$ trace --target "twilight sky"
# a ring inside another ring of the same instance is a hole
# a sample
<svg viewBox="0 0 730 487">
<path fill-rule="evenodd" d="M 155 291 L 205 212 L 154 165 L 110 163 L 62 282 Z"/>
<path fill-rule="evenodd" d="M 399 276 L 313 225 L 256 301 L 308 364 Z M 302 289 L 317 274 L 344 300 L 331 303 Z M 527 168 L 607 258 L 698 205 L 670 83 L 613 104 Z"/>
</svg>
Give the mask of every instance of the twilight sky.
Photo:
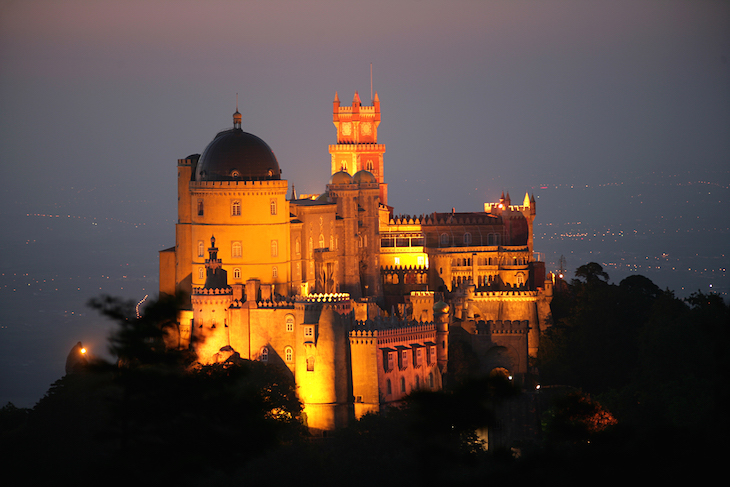
<svg viewBox="0 0 730 487">
<path fill-rule="evenodd" d="M 385 172 L 391 206 L 403 214 L 482 210 L 484 201 L 495 201 L 504 189 L 519 203 L 527 190 L 539 197 L 535 249 L 545 251 L 549 270 L 564 253 L 570 270 L 593 259 L 607 265 L 614 281 L 651 259 L 674 268 L 676 255 L 714 256 L 703 271 L 676 260 L 704 279 L 712 269 L 715 288 L 726 286 L 730 235 L 726 207 L 730 188 L 730 1 L 574 1 L 570 0 L 394 1 L 3 1 L 0 5 L 0 141 L 3 175 L 0 217 L 8 233 L 0 239 L 2 283 L 0 305 L 23 315 L 19 302 L 37 308 L 37 296 L 19 296 L 17 276 L 40 272 L 33 283 L 67 274 L 66 265 L 85 274 L 113 275 L 92 265 L 100 254 L 111 269 L 144 261 L 145 288 L 121 287 L 138 299 L 155 289 L 157 251 L 174 244 L 176 160 L 202 151 L 217 131 L 231 127 L 237 92 L 245 130 L 265 139 L 277 156 L 285 178 L 301 193 L 322 192 L 329 176 L 328 144 L 335 142 L 331 103 L 336 91 L 346 105 L 357 90 L 366 104 L 370 97 L 370 62 L 383 113 L 378 140 L 386 145 Z M 62 214 L 80 224 L 115 223 L 129 229 L 99 238 L 86 227 L 45 223 L 48 214 Z M 650 275 L 661 287 L 677 288 L 689 278 L 665 272 Z M 78 286 L 77 308 L 103 288 L 88 290 Z M 45 237 L 50 243 L 42 254 L 31 246 Z M 61 362 L 77 338 L 62 342 Z M 18 324 L 6 316 L 1 327 L 12 331 Z M 584 233 L 595 240 L 581 248 Z M 28 252 L 12 250 L 25 242 Z M 607 249 L 599 251 L 598 234 Z"/>
</svg>

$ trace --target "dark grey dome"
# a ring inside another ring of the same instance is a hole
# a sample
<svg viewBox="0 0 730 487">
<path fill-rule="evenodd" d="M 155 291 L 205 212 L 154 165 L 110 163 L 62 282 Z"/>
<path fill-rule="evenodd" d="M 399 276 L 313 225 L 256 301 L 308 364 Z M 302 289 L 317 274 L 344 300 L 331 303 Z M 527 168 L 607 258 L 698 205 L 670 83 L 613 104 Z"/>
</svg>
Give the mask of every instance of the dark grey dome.
<svg viewBox="0 0 730 487">
<path fill-rule="evenodd" d="M 232 129 L 220 132 L 206 148 L 200 157 L 196 168 L 195 181 L 250 180 L 279 180 L 281 172 L 277 160 L 269 146 L 257 136 L 244 132 L 238 126 Z"/>
</svg>

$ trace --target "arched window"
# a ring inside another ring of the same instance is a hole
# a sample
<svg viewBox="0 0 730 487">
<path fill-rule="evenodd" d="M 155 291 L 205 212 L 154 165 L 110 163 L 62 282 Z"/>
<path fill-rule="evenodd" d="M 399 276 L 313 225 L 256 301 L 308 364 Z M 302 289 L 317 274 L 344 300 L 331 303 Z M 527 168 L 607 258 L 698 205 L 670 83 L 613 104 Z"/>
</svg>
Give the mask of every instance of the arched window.
<svg viewBox="0 0 730 487">
<path fill-rule="evenodd" d="M 205 268 L 203 267 L 199 267 L 198 270 L 198 279 L 204 279 L 205 277 Z"/>
<path fill-rule="evenodd" d="M 201 239 L 199 242 L 198 240 L 198 257 L 205 257 L 205 254 L 204 243 Z"/>
<path fill-rule="evenodd" d="M 260 354 L 260 361 L 263 362 L 268 362 L 269 354 L 269 352 L 268 347 L 262 347 Z"/>
<path fill-rule="evenodd" d="M 311 237 L 309 237 L 309 243 L 308 241 L 309 246 L 308 249 L 309 257 L 311 258 L 313 254 L 313 238 Z"/>
<path fill-rule="evenodd" d="M 241 204 L 240 200 L 234 200 L 231 205 L 231 215 L 234 216 L 240 216 L 241 214 Z"/>
<path fill-rule="evenodd" d="M 272 240 L 271 243 L 271 257 L 278 257 L 278 241 L 276 240 Z"/>
<path fill-rule="evenodd" d="M 319 237 L 319 248 L 321 249 L 325 247 L 325 239 L 323 234 L 320 234 Z"/>
<path fill-rule="evenodd" d="M 286 331 L 289 332 L 293 332 L 294 330 L 294 316 L 292 315 L 287 315 L 285 319 L 286 327 Z"/>
<path fill-rule="evenodd" d="M 293 360 L 293 351 L 292 347 L 287 346 L 285 349 L 285 354 L 284 352 L 286 362 L 292 362 Z"/>
<path fill-rule="evenodd" d="M 270 214 L 272 215 L 276 215 L 277 213 L 277 203 L 276 199 L 271 199 L 270 202 Z"/>
<path fill-rule="evenodd" d="M 366 170 L 370 172 L 374 171 L 373 170 L 373 161 L 370 159 L 368 159 L 366 165 Z"/>
<path fill-rule="evenodd" d="M 440 236 L 440 244 L 443 248 L 443 246 L 447 246 L 449 243 L 449 237 L 447 233 L 442 233 Z"/>
<path fill-rule="evenodd" d="M 203 216 L 204 214 L 204 206 L 202 198 L 197 201 L 197 210 L 198 216 Z"/>
<path fill-rule="evenodd" d="M 278 279 L 278 268 L 277 266 L 273 266 L 272 269 L 272 278 L 276 279 L 277 277 Z"/>
<path fill-rule="evenodd" d="M 465 232 L 463 236 L 464 245 L 470 245 L 472 242 L 472 237 L 471 233 L 467 232 Z"/>
<path fill-rule="evenodd" d="M 300 255 L 301 253 L 301 242 L 299 238 L 297 238 L 295 244 L 295 251 L 297 255 Z"/>
<path fill-rule="evenodd" d="M 233 242 L 232 245 L 232 250 L 231 254 L 233 258 L 240 258 L 242 255 L 242 246 L 241 242 Z"/>
<path fill-rule="evenodd" d="M 234 280 L 235 279 L 240 279 L 241 277 L 241 269 L 239 268 L 234 268 L 233 273 Z"/>
</svg>

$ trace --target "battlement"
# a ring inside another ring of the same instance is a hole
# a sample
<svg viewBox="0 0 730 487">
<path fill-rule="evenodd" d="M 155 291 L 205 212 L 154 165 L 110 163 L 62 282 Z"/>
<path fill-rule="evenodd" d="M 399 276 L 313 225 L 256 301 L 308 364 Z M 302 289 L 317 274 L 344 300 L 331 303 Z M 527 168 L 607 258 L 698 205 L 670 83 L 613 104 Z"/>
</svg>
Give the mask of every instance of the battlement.
<svg viewBox="0 0 730 487">
<path fill-rule="evenodd" d="M 377 343 L 378 334 L 378 330 L 367 330 L 362 329 L 358 330 L 354 330 L 349 332 L 350 345 L 371 345 Z"/>
<path fill-rule="evenodd" d="M 350 293 L 311 293 L 307 295 L 297 295 L 294 300 L 298 303 L 330 303 L 350 301 Z"/>
<path fill-rule="evenodd" d="M 433 291 L 411 291 L 409 296 L 416 297 L 429 297 L 433 298 L 435 296 L 435 292 Z"/>
<path fill-rule="evenodd" d="M 414 265 L 404 266 L 397 266 L 391 265 L 389 266 L 381 266 L 381 271 L 397 272 L 400 271 L 416 271 L 427 272 L 429 267 L 423 266 Z"/>
<path fill-rule="evenodd" d="M 196 296 L 219 295 L 232 295 L 233 292 L 232 288 L 218 288 L 212 289 L 197 287 L 192 289 L 192 295 Z"/>
<path fill-rule="evenodd" d="M 355 144 L 351 143 L 343 143 L 341 144 L 330 144 L 329 147 L 330 152 L 335 151 L 346 151 L 350 150 L 355 151 L 368 151 L 385 152 L 385 144 L 363 143 L 359 143 Z"/>
<path fill-rule="evenodd" d="M 479 322 L 477 325 L 477 334 L 527 334 L 530 328 L 529 324 L 529 320 L 489 320 L 485 322 Z"/>
<path fill-rule="evenodd" d="M 536 299 L 538 292 L 534 291 L 504 290 L 506 291 L 492 291 L 474 292 L 472 298 L 475 300 L 525 300 L 530 301 Z"/>
<path fill-rule="evenodd" d="M 201 189 L 245 189 L 282 188 L 287 189 L 289 183 L 285 180 L 280 180 L 273 179 L 271 180 L 237 180 L 215 181 L 190 181 L 190 187 L 192 190 Z"/>
</svg>

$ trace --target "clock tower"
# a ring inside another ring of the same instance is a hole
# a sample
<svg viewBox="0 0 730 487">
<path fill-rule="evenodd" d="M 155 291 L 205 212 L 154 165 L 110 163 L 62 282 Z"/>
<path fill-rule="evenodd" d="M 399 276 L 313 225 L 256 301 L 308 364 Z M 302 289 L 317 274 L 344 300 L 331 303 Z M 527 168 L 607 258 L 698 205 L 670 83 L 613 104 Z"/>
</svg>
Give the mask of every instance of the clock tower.
<svg viewBox="0 0 730 487">
<path fill-rule="evenodd" d="M 381 204 L 387 205 L 387 185 L 384 181 L 384 174 L 383 155 L 385 151 L 385 144 L 377 144 L 377 132 L 380 121 L 380 102 L 377 93 L 375 93 L 372 106 L 362 106 L 359 95 L 356 91 L 351 106 L 340 106 L 340 101 L 336 92 L 333 104 L 333 120 L 337 133 L 337 144 L 328 146 L 331 157 L 331 175 L 343 170 L 353 175 L 359 171 L 364 170 L 371 172 L 379 183 Z"/>
</svg>

